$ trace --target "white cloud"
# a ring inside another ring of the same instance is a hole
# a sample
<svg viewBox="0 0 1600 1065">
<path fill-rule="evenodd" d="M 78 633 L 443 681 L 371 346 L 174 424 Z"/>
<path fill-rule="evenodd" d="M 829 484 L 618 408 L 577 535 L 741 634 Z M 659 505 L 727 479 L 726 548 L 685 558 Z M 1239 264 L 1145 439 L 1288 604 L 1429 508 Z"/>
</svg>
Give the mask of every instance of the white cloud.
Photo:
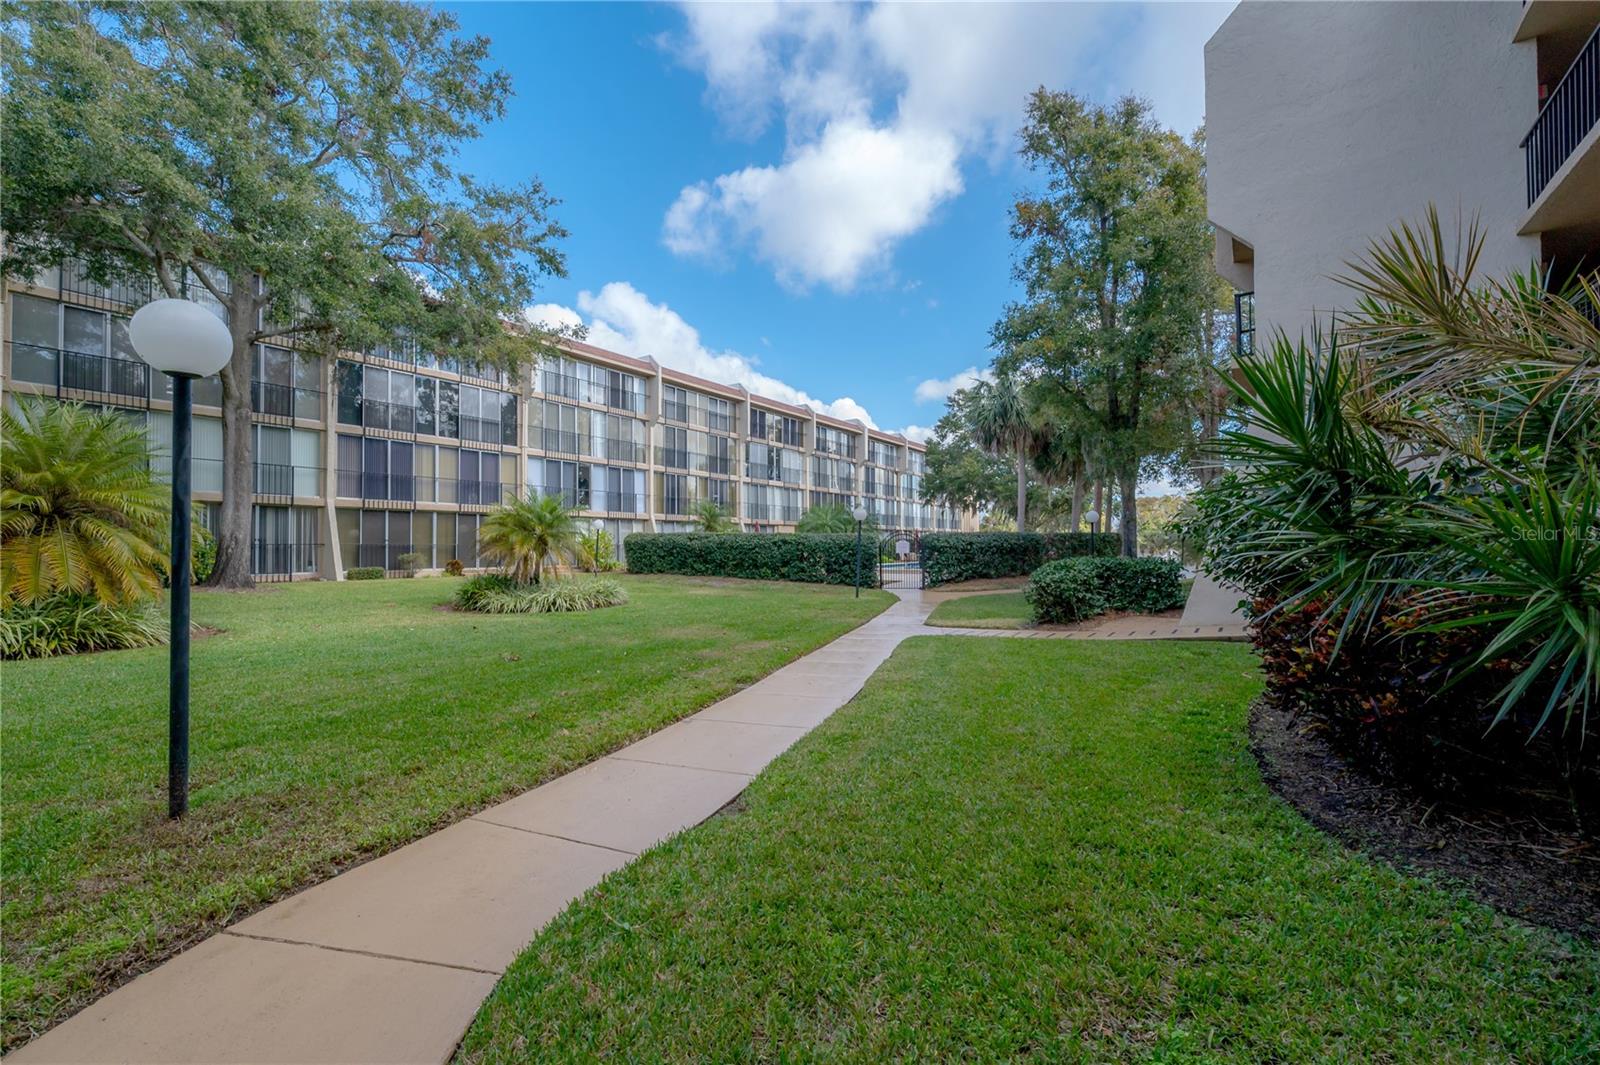
<svg viewBox="0 0 1600 1065">
<path fill-rule="evenodd" d="M 862 404 L 847 395 L 825 402 L 756 369 L 754 361 L 733 350 L 713 351 L 703 343 L 697 330 L 668 305 L 654 302 L 627 282 L 610 282 L 595 293 L 580 291 L 576 309 L 556 304 L 537 304 L 526 311 L 529 321 L 560 325 L 586 324 L 588 343 L 636 357 L 652 357 L 667 367 L 729 385 L 741 385 L 760 396 L 807 407 L 838 418 L 860 420 L 871 428 L 878 427 Z"/>
<path fill-rule="evenodd" d="M 973 366 L 941 380 L 937 378 L 922 380 L 915 389 L 915 398 L 918 403 L 941 401 L 946 400 L 957 391 L 970 387 L 980 381 L 993 381 L 994 375 L 990 369 Z"/>
<path fill-rule="evenodd" d="M 921 228 L 940 204 L 961 191 L 958 143 L 942 131 L 876 127 L 857 117 L 828 122 L 819 139 L 797 148 L 781 166 L 753 166 L 684 188 L 666 215 L 662 236 L 668 248 L 679 255 L 719 256 L 737 246 L 751 246 L 757 258 L 769 263 L 782 283 L 798 290 L 820 282 L 844 292 L 854 287 L 864 274 L 884 267 L 893 244 Z"/>
<path fill-rule="evenodd" d="M 901 435 L 912 442 L 925 443 L 934 435 L 935 428 L 911 424 L 896 431 Z"/>
<path fill-rule="evenodd" d="M 752 165 L 686 186 L 663 218 L 663 241 L 675 254 L 720 259 L 747 248 L 787 286 L 803 289 L 819 283 L 843 292 L 888 269 L 895 246 L 933 220 L 940 206 L 963 192 L 962 161 L 974 155 L 998 164 L 1011 144 L 1028 92 L 1042 84 L 1108 99 L 1132 91 L 1151 98 L 1161 119 L 1186 132 L 1200 121 L 1202 44 L 1230 9 L 1226 4 L 1165 4 L 1150 8 L 1113 4 L 879 4 L 871 6 L 744 3 L 684 5 L 686 34 L 669 44 L 682 62 L 704 74 L 709 101 L 732 133 L 754 137 L 781 115 L 785 134 L 781 160 Z"/>
</svg>

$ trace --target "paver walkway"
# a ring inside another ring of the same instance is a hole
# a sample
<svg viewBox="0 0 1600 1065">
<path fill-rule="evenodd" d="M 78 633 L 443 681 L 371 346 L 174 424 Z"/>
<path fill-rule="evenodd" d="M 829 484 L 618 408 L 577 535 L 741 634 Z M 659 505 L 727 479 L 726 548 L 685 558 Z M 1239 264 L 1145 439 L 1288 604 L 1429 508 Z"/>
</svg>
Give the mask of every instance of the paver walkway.
<svg viewBox="0 0 1600 1065">
<path fill-rule="evenodd" d="M 116 990 L 5 1059 L 11 1062 L 440 1062 L 447 1059 L 498 977 L 543 925 L 576 897 L 647 847 L 708 817 L 736 796 L 757 772 L 854 695 L 903 638 L 920 633 L 932 604 L 913 591 L 870 622 L 718 703 L 554 781 L 265 908 Z"/>
<path fill-rule="evenodd" d="M 964 635 L 1021 638 L 1229 638 L 1233 633 L 1164 624 L 1115 622 L 1103 630 L 1056 631 L 934 628 L 923 623 L 937 601 L 962 593 L 907 591 L 894 606 L 859 628 L 710 707 L 578 770 L 261 910 L 111 993 L 7 1058 L 7 1062 L 440 1062 L 447 1059 L 500 974 L 546 922 L 587 889 L 655 843 L 706 818 L 734 798 L 762 768 L 851 698 L 904 638 L 914 635 Z"/>
</svg>

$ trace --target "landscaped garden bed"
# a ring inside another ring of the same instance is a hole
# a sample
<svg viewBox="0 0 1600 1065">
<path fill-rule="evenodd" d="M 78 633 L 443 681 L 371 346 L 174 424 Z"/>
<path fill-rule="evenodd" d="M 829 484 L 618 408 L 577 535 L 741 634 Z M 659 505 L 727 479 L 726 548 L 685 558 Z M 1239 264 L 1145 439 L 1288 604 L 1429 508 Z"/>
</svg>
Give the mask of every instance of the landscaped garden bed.
<svg viewBox="0 0 1600 1065">
<path fill-rule="evenodd" d="M 153 647 L 7 664 L 1 734 L 7 775 L 0 798 L 5 1046 L 14 1046 L 134 973 L 261 905 L 578 766 L 732 692 L 863 622 L 893 601 L 887 594 L 828 587 L 624 576 L 628 605 L 578 614 L 485 615 L 446 610 L 460 579 L 278 585 L 249 593 L 196 592 L 194 618 L 219 633 L 193 645 L 192 809 L 181 823 L 166 819 L 167 651 Z"/>
<path fill-rule="evenodd" d="M 942 638 L 906 642 L 853 701 L 771 766 L 724 815 L 674 838 L 607 879 L 553 922 L 508 971 L 463 1042 L 461 1063 L 580 1060 L 619 1054 L 643 1061 L 837 1059 L 843 1060 L 1578 1062 L 1600 1050 L 1600 950 L 1505 918 L 1466 897 L 1346 850 L 1276 799 L 1263 783 L 1247 744 L 1246 717 L 1261 680 L 1250 649 L 1237 644 L 1057 642 Z"/>
</svg>

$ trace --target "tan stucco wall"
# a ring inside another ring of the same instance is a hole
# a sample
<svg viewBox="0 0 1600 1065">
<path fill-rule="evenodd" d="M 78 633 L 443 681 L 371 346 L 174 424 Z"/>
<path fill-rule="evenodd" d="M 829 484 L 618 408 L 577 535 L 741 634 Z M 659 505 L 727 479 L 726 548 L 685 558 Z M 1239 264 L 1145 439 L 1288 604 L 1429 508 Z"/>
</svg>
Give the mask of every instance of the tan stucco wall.
<svg viewBox="0 0 1600 1065">
<path fill-rule="evenodd" d="M 1432 201 L 1452 226 L 1457 215 L 1479 213 L 1488 237 L 1481 266 L 1493 274 L 1527 266 L 1539 256 L 1538 239 L 1516 235 L 1527 205 L 1520 142 L 1537 114 L 1535 45 L 1512 42 L 1522 5 L 1511 1 L 1479 3 L 1241 3 L 1205 47 L 1209 213 L 1216 225 L 1254 247 L 1254 266 L 1230 266 L 1225 233 L 1219 241 L 1219 265 L 1237 288 L 1254 288 L 1260 338 L 1277 325 L 1295 337 L 1350 299 L 1347 290 L 1330 280 L 1375 237 L 1402 219 L 1418 220 Z"/>
</svg>

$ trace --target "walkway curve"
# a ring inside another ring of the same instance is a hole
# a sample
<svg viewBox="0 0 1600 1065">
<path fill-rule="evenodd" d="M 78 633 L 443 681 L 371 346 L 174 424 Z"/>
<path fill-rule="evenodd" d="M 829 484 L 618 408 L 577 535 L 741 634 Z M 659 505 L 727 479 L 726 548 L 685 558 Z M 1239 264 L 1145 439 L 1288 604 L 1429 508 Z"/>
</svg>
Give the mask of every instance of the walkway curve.
<svg viewBox="0 0 1600 1065">
<path fill-rule="evenodd" d="M 704 820 L 738 795 L 761 769 L 852 698 L 901 641 L 915 635 L 1088 639 L 1233 637 L 1126 619 L 1105 629 L 1058 631 L 945 628 L 924 625 L 935 603 L 964 593 L 896 590 L 899 601 L 877 617 L 733 695 L 592 763 L 261 910 L 131 981 L 7 1057 L 7 1062 L 434 1063 L 446 1061 L 500 975 L 543 926 L 577 896 L 654 844 Z"/>
<path fill-rule="evenodd" d="M 446 1062 L 497 978 L 541 928 L 575 898 L 648 847 L 707 818 L 739 794 L 761 769 L 852 697 L 905 637 L 932 631 L 922 625 L 933 605 L 913 590 L 875 618 L 733 695 L 592 763 L 263 909 L 125 984 L 9 1056 L 6 1062 L 384 1062 Z"/>
</svg>

